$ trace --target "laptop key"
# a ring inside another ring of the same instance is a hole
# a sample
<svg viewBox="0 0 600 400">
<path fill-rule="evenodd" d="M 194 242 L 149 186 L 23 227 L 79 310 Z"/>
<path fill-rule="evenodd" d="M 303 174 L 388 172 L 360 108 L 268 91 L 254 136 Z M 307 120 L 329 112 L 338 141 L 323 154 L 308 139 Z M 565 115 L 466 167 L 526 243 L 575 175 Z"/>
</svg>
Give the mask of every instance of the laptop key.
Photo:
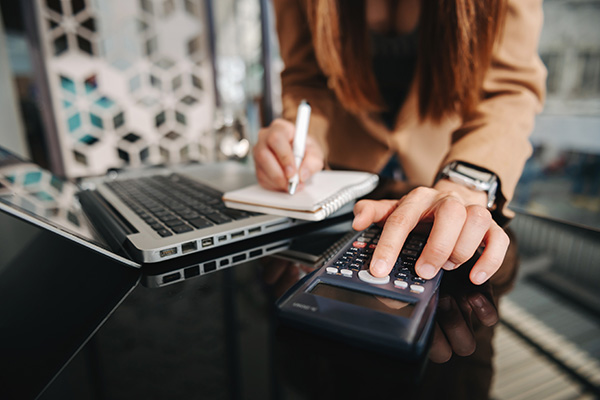
<svg viewBox="0 0 600 400">
<path fill-rule="evenodd" d="M 173 229 L 173 228 L 178 226 L 185 225 L 185 224 L 183 221 L 179 220 L 174 220 L 166 222 L 166 224 L 169 228 Z"/>
<path fill-rule="evenodd" d="M 159 218 L 161 222 L 167 223 L 171 221 L 178 220 L 178 219 L 175 215 L 171 214 L 167 215 L 164 216 L 160 217 Z"/>
<path fill-rule="evenodd" d="M 162 237 L 165 237 L 172 236 L 172 233 L 166 229 L 161 229 L 156 232 Z"/>
<path fill-rule="evenodd" d="M 196 228 L 199 229 L 211 226 L 215 225 L 214 224 L 214 223 L 202 217 L 198 217 L 200 218 L 196 218 L 188 220 L 188 222 Z"/>
<path fill-rule="evenodd" d="M 205 215 L 205 216 L 216 223 L 219 224 L 230 222 L 233 220 L 229 217 L 219 213 L 209 213 Z"/>
<path fill-rule="evenodd" d="M 172 228 L 173 231 L 178 234 L 188 232 L 193 231 L 193 228 L 187 225 L 179 225 L 181 226 L 176 226 Z"/>
<path fill-rule="evenodd" d="M 236 220 L 247 218 L 249 217 L 249 215 L 243 211 L 231 209 L 223 209 L 221 212 L 226 215 Z"/>
</svg>

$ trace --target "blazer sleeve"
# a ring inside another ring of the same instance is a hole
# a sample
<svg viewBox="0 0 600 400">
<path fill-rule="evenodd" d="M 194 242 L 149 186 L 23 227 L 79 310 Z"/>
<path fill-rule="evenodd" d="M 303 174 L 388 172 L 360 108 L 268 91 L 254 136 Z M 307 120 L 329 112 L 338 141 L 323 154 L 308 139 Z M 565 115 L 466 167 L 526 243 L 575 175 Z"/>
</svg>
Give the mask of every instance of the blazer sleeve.
<svg viewBox="0 0 600 400">
<path fill-rule="evenodd" d="M 295 122 L 297 108 L 302 99 L 306 99 L 311 106 L 312 110 L 309 128 L 309 135 L 315 138 L 322 147 L 325 154 L 328 154 L 327 133 L 334 105 L 334 93 L 328 86 L 327 79 L 317 61 L 314 50 L 305 7 L 301 0 L 273 0 L 281 58 L 284 64 L 284 68 L 281 74 L 283 118 Z"/>
<path fill-rule="evenodd" d="M 455 160 L 460 160 L 481 166 L 497 174 L 500 180 L 500 191 L 498 199 L 498 209 L 509 215 L 506 211 L 507 202 L 511 199 L 527 159 L 531 154 L 530 134 L 533 129 L 535 114 L 541 111 L 545 95 L 546 70 L 538 55 L 537 48 L 543 21 L 542 0 L 509 0 L 504 24 L 499 41 L 495 48 L 489 70 L 484 78 L 483 87 L 483 99 L 478 106 L 475 113 L 465 120 L 452 136 L 452 145 L 443 165 Z"/>
</svg>

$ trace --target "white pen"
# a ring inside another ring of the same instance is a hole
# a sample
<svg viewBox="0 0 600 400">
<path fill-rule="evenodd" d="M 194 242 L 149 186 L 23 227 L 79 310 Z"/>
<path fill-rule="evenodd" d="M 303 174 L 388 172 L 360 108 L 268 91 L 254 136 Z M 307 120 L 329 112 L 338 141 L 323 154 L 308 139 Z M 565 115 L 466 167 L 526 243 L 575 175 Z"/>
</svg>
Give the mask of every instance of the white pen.
<svg viewBox="0 0 600 400">
<path fill-rule="evenodd" d="M 296 167 L 296 172 L 293 177 L 289 179 L 288 187 L 288 191 L 290 195 L 294 194 L 299 183 L 299 168 L 303 160 L 305 153 L 306 141 L 311 111 L 310 105 L 303 99 L 298 108 L 293 145 L 293 151 Z"/>
</svg>

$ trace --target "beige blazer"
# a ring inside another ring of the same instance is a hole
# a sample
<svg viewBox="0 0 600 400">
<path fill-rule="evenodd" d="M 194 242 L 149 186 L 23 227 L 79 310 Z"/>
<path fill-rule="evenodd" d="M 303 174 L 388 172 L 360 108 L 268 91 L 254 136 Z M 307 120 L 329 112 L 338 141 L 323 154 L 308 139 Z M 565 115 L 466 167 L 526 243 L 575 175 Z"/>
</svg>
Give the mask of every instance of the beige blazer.
<svg viewBox="0 0 600 400">
<path fill-rule="evenodd" d="M 421 121 L 418 116 L 418 86 L 414 83 L 391 131 L 380 120 L 366 113 L 353 114 L 343 108 L 329 84 L 328 78 L 316 60 L 303 0 L 274 0 L 274 5 L 281 55 L 285 67 L 281 75 L 282 85 L 283 117 L 294 122 L 297 106 L 302 99 L 308 99 L 313 109 L 308 133 L 318 140 L 325 150 L 328 164 L 339 167 L 379 172 L 395 152 L 398 156 L 409 182 L 416 185 L 431 186 L 438 172 L 449 162 L 459 160 L 480 166 L 496 173 L 500 180 L 500 191 L 497 204 L 507 217 L 512 214 L 505 208 L 512 197 L 526 160 L 531 154 L 531 146 L 528 138 L 533 128 L 535 114 L 541 111 L 545 92 L 546 70 L 537 53 L 537 46 L 543 21 L 542 0 L 509 0 L 507 13 L 501 39 L 495 49 L 491 66 L 485 77 L 483 85 L 484 95 L 474 116 L 468 120 L 462 120 L 459 115 L 451 115 L 439 123 L 427 120 Z"/>
</svg>

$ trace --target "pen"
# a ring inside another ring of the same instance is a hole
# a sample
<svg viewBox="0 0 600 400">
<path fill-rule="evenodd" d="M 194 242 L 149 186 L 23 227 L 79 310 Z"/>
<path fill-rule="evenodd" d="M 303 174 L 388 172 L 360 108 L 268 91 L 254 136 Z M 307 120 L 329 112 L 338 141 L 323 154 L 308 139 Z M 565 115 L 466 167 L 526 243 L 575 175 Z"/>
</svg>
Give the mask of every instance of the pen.
<svg viewBox="0 0 600 400">
<path fill-rule="evenodd" d="M 305 154 L 306 141 L 311 111 L 311 108 L 307 101 L 303 99 L 298 108 L 293 145 L 293 151 L 296 167 L 296 172 L 293 177 L 289 179 L 288 188 L 288 192 L 291 196 L 295 193 L 299 180 L 299 169 Z"/>
</svg>

